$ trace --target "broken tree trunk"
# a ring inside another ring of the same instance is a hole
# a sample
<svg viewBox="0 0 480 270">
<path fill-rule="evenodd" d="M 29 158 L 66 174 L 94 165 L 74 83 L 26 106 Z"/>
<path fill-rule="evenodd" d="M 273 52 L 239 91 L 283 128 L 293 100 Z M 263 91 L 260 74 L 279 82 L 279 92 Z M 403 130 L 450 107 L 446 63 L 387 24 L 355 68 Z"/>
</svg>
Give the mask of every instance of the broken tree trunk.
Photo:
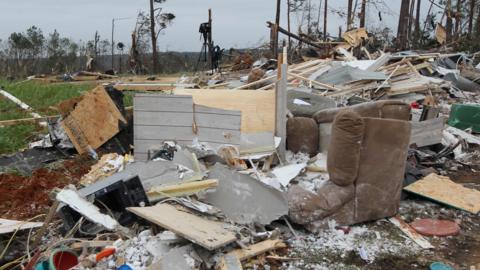
<svg viewBox="0 0 480 270">
<path fill-rule="evenodd" d="M 402 0 L 399 19 L 397 35 L 397 39 L 396 41 L 398 49 L 402 50 L 406 48 L 407 37 L 408 27 L 407 29 L 408 24 L 408 20 L 409 8 L 410 1 L 408 0 Z"/>
<path fill-rule="evenodd" d="M 353 4 L 353 0 L 348 0 L 348 4 L 347 17 L 347 32 L 351 30 L 353 21 L 352 12 Z M 341 36 L 340 34 L 339 36 Z"/>
<path fill-rule="evenodd" d="M 360 19 L 360 28 L 364 28 L 365 26 L 366 7 L 366 0 L 362 0 L 361 6 Z"/>
<path fill-rule="evenodd" d="M 470 38 L 472 37 L 473 25 L 473 21 L 475 6 L 475 0 L 470 0 L 469 20 L 468 23 L 468 37 Z"/>
<path fill-rule="evenodd" d="M 445 13 L 447 18 L 446 20 L 446 24 L 447 44 L 451 42 L 452 42 L 453 23 L 452 16 L 452 5 L 451 0 L 447 0 L 447 2 L 445 8 Z"/>
</svg>

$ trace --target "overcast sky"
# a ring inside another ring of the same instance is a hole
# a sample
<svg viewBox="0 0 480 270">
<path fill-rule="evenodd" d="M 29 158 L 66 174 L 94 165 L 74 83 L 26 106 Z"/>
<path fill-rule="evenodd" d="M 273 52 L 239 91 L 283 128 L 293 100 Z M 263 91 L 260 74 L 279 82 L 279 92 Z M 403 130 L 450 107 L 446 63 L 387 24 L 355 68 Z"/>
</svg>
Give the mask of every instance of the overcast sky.
<svg viewBox="0 0 480 270">
<path fill-rule="evenodd" d="M 134 28 L 136 15 L 141 10 L 147 11 L 149 0 L 0 0 L 0 39 L 6 40 L 12 32 L 25 31 L 28 27 L 35 25 L 41 28 L 45 34 L 57 29 L 62 36 L 66 36 L 77 40 L 86 40 L 93 39 L 94 32 L 98 30 L 102 38 L 111 38 L 111 24 L 112 18 L 130 18 L 115 22 L 115 41 L 130 44 L 130 34 Z M 266 20 L 274 21 L 276 0 L 168 0 L 163 6 L 165 11 L 174 13 L 176 17 L 172 26 L 166 29 L 164 33 L 159 39 L 159 46 L 162 51 L 199 51 L 201 47 L 198 30 L 199 24 L 207 20 L 208 8 L 212 8 L 213 14 L 213 35 L 215 43 L 225 48 L 236 47 L 244 48 L 258 45 L 262 41 L 268 41 L 269 31 L 265 24 Z M 375 26 L 387 26 L 395 30 L 398 19 L 400 0 L 386 0 L 391 14 L 383 14 L 383 21 L 379 22 L 377 12 L 370 6 L 367 18 L 368 27 Z M 329 14 L 328 31 L 333 35 L 337 35 L 339 25 L 345 25 L 344 19 Z M 330 1 L 329 6 L 333 10 L 346 10 L 347 0 L 341 1 Z M 423 14 L 428 8 L 428 1 L 423 1 Z M 286 16 L 282 16 L 281 25 L 286 27 Z M 298 20 L 293 15 L 291 24 L 296 25 Z M 286 3 L 282 7 L 282 15 L 286 15 Z M 320 0 L 312 0 L 313 4 Z"/>
</svg>

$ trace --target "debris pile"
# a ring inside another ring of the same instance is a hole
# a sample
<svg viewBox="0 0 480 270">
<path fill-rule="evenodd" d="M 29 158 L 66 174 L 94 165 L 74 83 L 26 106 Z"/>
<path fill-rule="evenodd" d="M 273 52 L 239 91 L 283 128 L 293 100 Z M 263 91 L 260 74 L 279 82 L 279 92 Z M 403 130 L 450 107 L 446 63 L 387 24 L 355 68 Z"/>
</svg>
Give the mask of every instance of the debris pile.
<svg viewBox="0 0 480 270">
<path fill-rule="evenodd" d="M 186 78 L 170 87 L 162 85 L 130 85 L 115 83 L 97 87 L 80 98 L 58 104 L 62 117 L 49 123 L 48 143 L 35 143 L 32 147 L 61 151 L 64 157 L 83 155 L 83 159 L 68 160 L 49 168 L 38 168 L 29 176 L 16 176 L 8 170 L 0 175 L 0 216 L 8 220 L 0 224 L 2 236 L 18 240 L 1 247 L 0 262 L 13 267 L 55 267 L 67 265 L 81 269 L 279 269 L 339 269 L 353 265 L 363 268 L 384 263 L 384 268 L 399 269 L 386 257 L 404 258 L 415 269 L 440 260 L 455 267 L 474 265 L 472 260 L 445 260 L 443 245 L 470 237 L 476 221 L 480 210 L 479 173 L 479 116 L 480 85 L 475 81 L 479 73 L 467 55 L 416 52 L 380 53 L 368 60 L 359 60 L 350 52 L 360 43 L 356 39 L 362 32 L 343 35 L 349 46 L 338 46 L 332 59 L 316 59 L 288 65 L 285 59 L 255 61 L 250 54 L 240 54 L 231 70 L 211 75 L 204 89 L 186 89 L 195 78 Z M 133 108 L 125 108 L 122 101 L 122 91 L 136 91 Z M 14 251 L 22 240 L 26 247 L 25 252 Z M 431 236 L 448 237 L 445 243 Z"/>
</svg>

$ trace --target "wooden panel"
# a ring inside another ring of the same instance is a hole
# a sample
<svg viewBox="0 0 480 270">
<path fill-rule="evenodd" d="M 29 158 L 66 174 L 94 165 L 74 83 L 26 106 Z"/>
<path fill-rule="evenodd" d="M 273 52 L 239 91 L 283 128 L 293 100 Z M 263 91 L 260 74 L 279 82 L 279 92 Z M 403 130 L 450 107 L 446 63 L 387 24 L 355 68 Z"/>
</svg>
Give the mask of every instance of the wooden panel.
<svg viewBox="0 0 480 270">
<path fill-rule="evenodd" d="M 275 126 L 275 91 L 247 90 L 202 90 L 177 89 L 173 92 L 180 95 L 192 95 L 195 104 L 224 109 L 233 110 L 240 110 L 242 113 L 241 129 L 242 133 L 248 133 L 263 132 L 267 131 L 274 132 Z"/>
<path fill-rule="evenodd" d="M 441 143 L 443 135 L 444 119 L 442 118 L 436 118 L 428 120 L 419 122 L 411 122 L 412 127 L 411 131 L 411 135 L 410 144 L 416 143 L 417 147 L 421 147 Z"/>
<path fill-rule="evenodd" d="M 108 94 L 102 86 L 97 86 L 95 89 L 85 94 L 82 100 L 78 103 L 73 111 L 62 121 L 62 125 L 75 147 L 80 154 L 88 151 L 88 147 L 95 149 L 102 145 L 120 131 L 119 126 L 120 122 L 126 123 L 126 121 Z"/>
<path fill-rule="evenodd" d="M 170 140 L 182 144 L 191 144 L 194 138 L 198 138 L 200 142 L 205 142 L 215 147 L 224 144 L 240 145 L 241 112 L 237 111 L 212 108 L 201 105 L 194 105 L 191 96 L 183 96 L 152 94 L 136 94 L 134 101 L 134 132 L 135 158 L 139 160 L 146 160 L 147 153 L 151 150 L 161 147 L 164 141 Z M 196 126 L 196 133 L 194 133 L 194 126 Z"/>
<path fill-rule="evenodd" d="M 174 206 L 166 204 L 158 204 L 151 207 L 133 207 L 127 208 L 127 210 L 143 218 L 169 230 L 209 250 L 213 250 L 224 246 L 237 240 L 236 236 L 233 232 L 226 229 L 228 225 L 224 223 L 208 220 L 192 214 L 176 209 Z"/>
<path fill-rule="evenodd" d="M 480 191 L 463 187 L 463 186 L 452 181 L 447 177 L 437 175 L 433 173 L 420 180 L 404 188 L 404 190 L 429 198 L 435 201 L 449 205 L 453 207 L 467 211 L 476 214 L 480 211 Z"/>
</svg>

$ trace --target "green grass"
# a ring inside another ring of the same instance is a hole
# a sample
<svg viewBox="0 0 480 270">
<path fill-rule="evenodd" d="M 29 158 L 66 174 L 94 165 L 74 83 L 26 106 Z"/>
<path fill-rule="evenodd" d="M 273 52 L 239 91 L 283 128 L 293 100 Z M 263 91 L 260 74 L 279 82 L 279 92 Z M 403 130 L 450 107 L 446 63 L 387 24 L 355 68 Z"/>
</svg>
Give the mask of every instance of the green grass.
<svg viewBox="0 0 480 270">
<path fill-rule="evenodd" d="M 94 88 L 95 84 L 84 84 L 62 83 L 49 84 L 32 81 L 18 82 L 11 83 L 4 80 L 0 80 L 0 84 L 3 88 L 5 90 L 19 99 L 33 108 L 35 112 L 39 113 L 41 115 L 53 115 L 57 114 L 56 110 L 51 107 L 54 106 L 60 102 L 68 99 L 82 95 L 84 92 Z"/>
<path fill-rule="evenodd" d="M 17 125 L 4 127 L 0 127 L 0 154 L 6 154 L 13 153 L 17 151 L 26 147 L 28 143 L 36 136 L 34 135 L 44 130 L 36 125 L 30 124 L 21 124 Z"/>
</svg>

